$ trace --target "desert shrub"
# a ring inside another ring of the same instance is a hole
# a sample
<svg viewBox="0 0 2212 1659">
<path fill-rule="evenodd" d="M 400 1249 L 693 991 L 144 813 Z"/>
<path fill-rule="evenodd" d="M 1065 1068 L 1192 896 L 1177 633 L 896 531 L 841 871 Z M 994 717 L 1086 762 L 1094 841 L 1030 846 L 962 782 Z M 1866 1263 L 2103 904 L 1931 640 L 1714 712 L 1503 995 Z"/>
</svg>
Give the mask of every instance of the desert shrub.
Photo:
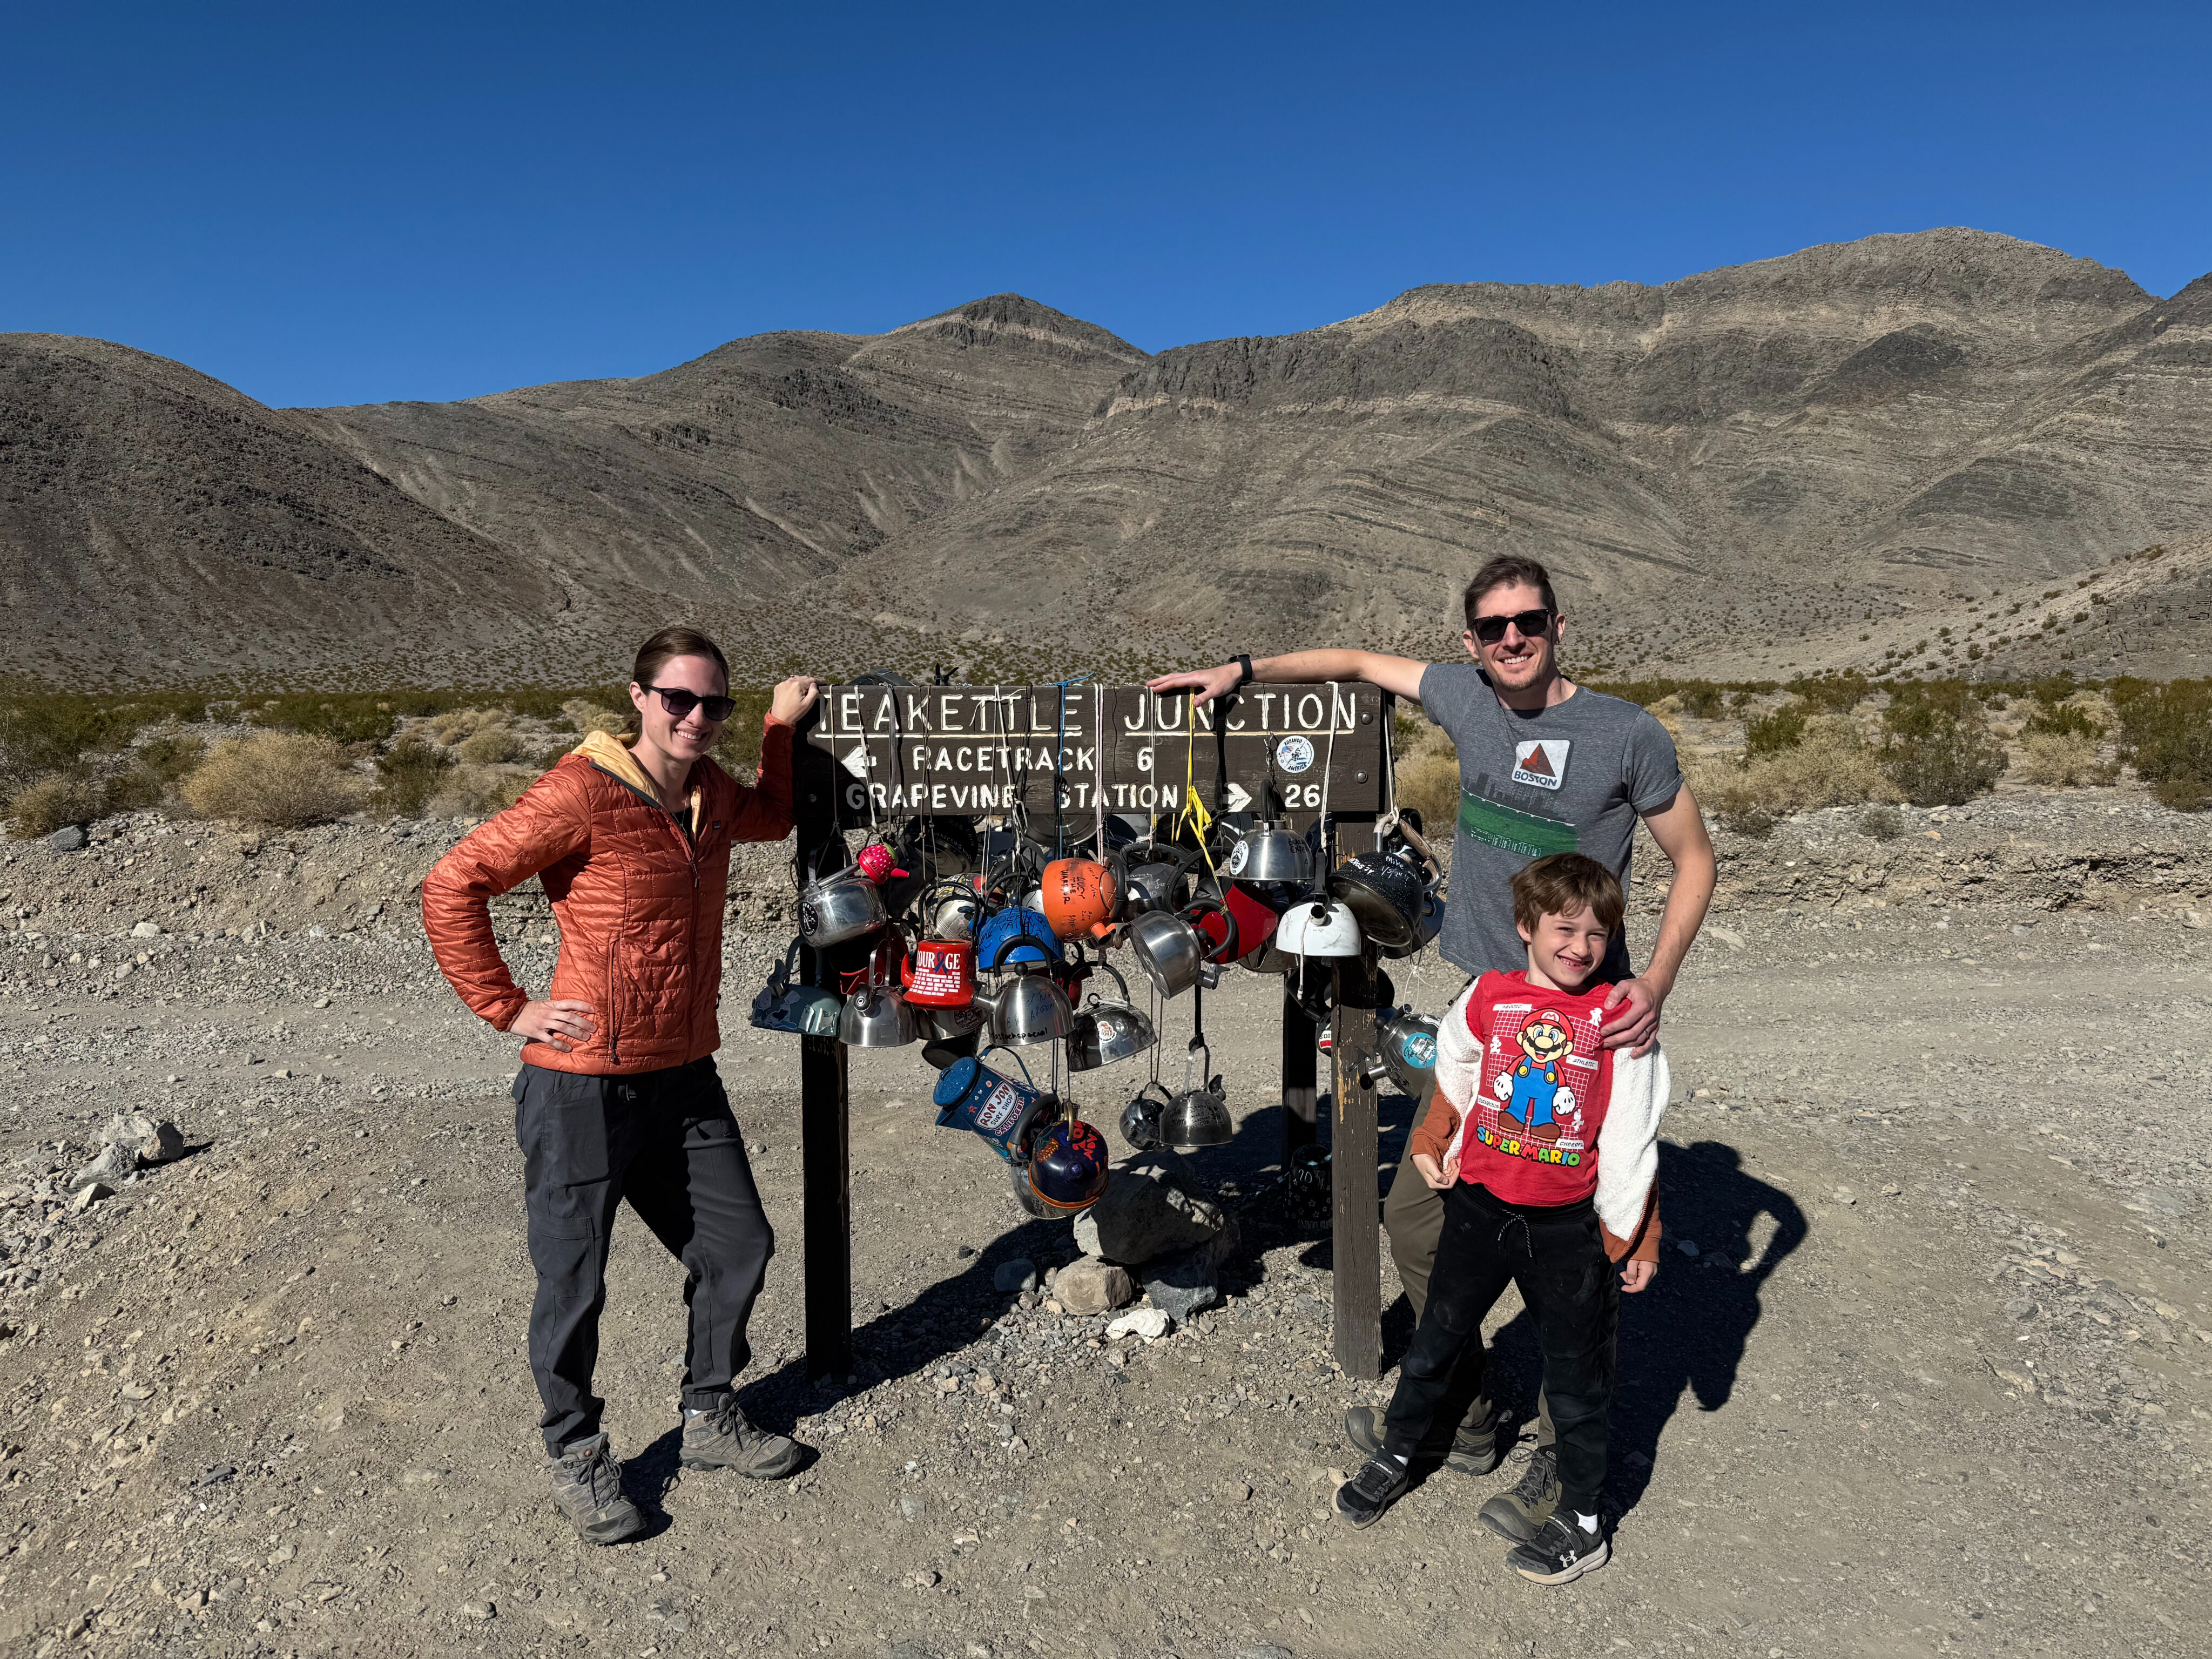
<svg viewBox="0 0 2212 1659">
<path fill-rule="evenodd" d="M 2022 738 L 2020 758 L 2014 769 L 2025 781 L 2045 787 L 2069 787 L 2111 781 L 2118 769 L 2100 761 L 2099 736 L 2093 731 L 2035 731 L 2032 726 Z"/>
<path fill-rule="evenodd" d="M 1808 714 L 1797 743 L 1746 758 L 1741 763 L 1704 770 L 1692 781 L 1694 793 L 1723 825 L 1739 833 L 1763 836 L 1778 817 L 1799 811 L 1895 799 L 1897 792 L 1879 764 L 1879 757 L 1851 720 L 1840 714 Z"/>
<path fill-rule="evenodd" d="M 1854 671 L 1805 678 L 1791 682 L 1786 689 L 1810 710 L 1846 714 L 1872 694 L 1872 684 L 1865 675 Z"/>
<path fill-rule="evenodd" d="M 433 816 L 483 817 L 505 809 L 535 780 L 537 774 L 523 768 L 463 763 L 444 774 L 428 806 Z"/>
<path fill-rule="evenodd" d="M 1718 718 L 1723 711 L 1723 689 L 1717 685 L 1699 682 L 1685 684 L 1677 693 L 1683 713 L 1692 718 L 1708 720 Z"/>
<path fill-rule="evenodd" d="M 447 772 L 456 765 L 453 757 L 442 748 L 410 735 L 398 741 L 375 761 L 379 781 L 375 805 L 388 817 L 415 817 L 422 815 Z"/>
<path fill-rule="evenodd" d="M 8 804 L 12 834 L 21 840 L 48 835 L 68 825 L 89 823 L 104 814 L 107 794 L 101 781 L 88 771 L 75 769 L 47 774 L 14 793 Z"/>
<path fill-rule="evenodd" d="M 438 742 L 450 745 L 461 743 L 487 729 L 507 725 L 507 717 L 502 708 L 478 706 L 467 706 L 445 710 L 427 721 L 423 729 Z"/>
<path fill-rule="evenodd" d="M 1921 806 L 1960 805 L 1990 791 L 2005 768 L 2004 750 L 1989 732 L 1985 715 L 1962 681 L 1941 680 L 1896 685 L 1882 717 L 1885 735 L 1880 757 L 1881 769 L 1906 800 Z"/>
<path fill-rule="evenodd" d="M 181 793 L 191 810 L 205 817 L 235 819 L 280 827 L 297 827 L 330 821 L 357 808 L 365 796 L 364 782 L 347 769 L 340 744 L 329 736 L 286 731 L 268 731 L 219 744 L 207 759 L 182 781 Z"/>
<path fill-rule="evenodd" d="M 1876 804 L 1867 806 L 1859 816 L 1856 827 L 1861 834 L 1879 842 L 1887 842 L 1898 839 L 1904 833 L 1905 821 L 1902 814 L 1893 805 Z"/>
<path fill-rule="evenodd" d="M 179 729 L 165 727 L 136 745 L 130 757 L 133 767 L 165 785 L 177 783 L 201 763 L 206 754 L 206 744 L 200 738 Z"/>
<path fill-rule="evenodd" d="M 1397 800 L 1402 807 L 1419 811 L 1424 825 L 1448 835 L 1458 821 L 1461 794 L 1461 779 L 1457 756 L 1447 744 L 1442 751 L 1429 746 L 1399 762 L 1396 769 Z"/>
<path fill-rule="evenodd" d="M 2108 689 L 2118 722 L 2121 752 L 2164 805 L 2177 811 L 2198 811 L 2212 805 L 2212 680 L 2177 680 L 2160 686 L 2134 679 L 2115 680 Z"/>
<path fill-rule="evenodd" d="M 150 694 L 124 698 L 83 693 L 28 693 L 0 699 L 0 780 L 21 787 L 46 773 L 72 769 L 87 754 L 111 752 L 125 748 L 144 727 L 173 719 L 190 722 L 204 718 L 207 699 L 193 694 Z"/>
<path fill-rule="evenodd" d="M 1804 738 L 1809 710 L 1802 702 L 1788 702 L 1765 714 L 1752 717 L 1746 725 L 1746 754 L 1755 758 L 1798 746 Z"/>
<path fill-rule="evenodd" d="M 608 704 L 581 697 L 569 699 L 562 704 L 560 712 L 579 734 L 596 732 L 619 732 L 627 729 L 629 715 Z"/>
<path fill-rule="evenodd" d="M 244 713 L 249 725 L 329 738 L 341 744 L 381 741 L 391 733 L 398 716 L 390 697 L 383 694 L 295 694 L 268 699 Z"/>
<path fill-rule="evenodd" d="M 457 753 L 463 762 L 478 764 L 494 764 L 512 762 L 521 756 L 524 745 L 519 734 L 509 726 L 501 723 L 484 725 L 458 744 Z"/>
</svg>

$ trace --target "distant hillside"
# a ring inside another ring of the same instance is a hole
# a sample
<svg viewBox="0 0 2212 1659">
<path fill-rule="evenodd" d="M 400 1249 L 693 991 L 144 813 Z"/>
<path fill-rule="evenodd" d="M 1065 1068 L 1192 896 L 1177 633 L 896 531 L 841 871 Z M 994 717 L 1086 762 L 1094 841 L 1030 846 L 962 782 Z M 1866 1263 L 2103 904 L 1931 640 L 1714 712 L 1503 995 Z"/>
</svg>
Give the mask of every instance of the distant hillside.
<svg viewBox="0 0 2212 1659">
<path fill-rule="evenodd" d="M 1207 652 L 1351 640 L 1422 653 L 1455 650 L 1456 587 L 1492 551 L 1534 552 L 1565 579 L 1574 660 L 1589 670 L 1746 674 L 1897 661 L 1929 619 L 2072 583 L 2121 555 L 2168 544 L 2182 572 L 2212 513 L 2212 278 L 2162 301 L 2094 262 L 1978 231 L 1872 237 L 1658 285 L 1420 287 L 1363 316 L 1293 336 L 1207 342 L 1150 356 L 1104 331 L 1017 295 L 995 295 L 879 336 L 768 333 L 639 380 L 562 383 L 465 401 L 275 412 L 178 365 L 98 341 L 0 335 L 0 561 L 9 666 L 44 676 L 114 656 L 132 675 L 574 679 L 617 666 L 644 628 L 680 615 L 723 630 L 755 672 L 945 660 L 975 676 L 1059 665 L 1126 674 Z M 2208 672 L 2185 576 L 2096 637 L 2102 671 Z M 2066 649 L 2055 635 L 1985 650 L 1975 665 Z"/>
</svg>

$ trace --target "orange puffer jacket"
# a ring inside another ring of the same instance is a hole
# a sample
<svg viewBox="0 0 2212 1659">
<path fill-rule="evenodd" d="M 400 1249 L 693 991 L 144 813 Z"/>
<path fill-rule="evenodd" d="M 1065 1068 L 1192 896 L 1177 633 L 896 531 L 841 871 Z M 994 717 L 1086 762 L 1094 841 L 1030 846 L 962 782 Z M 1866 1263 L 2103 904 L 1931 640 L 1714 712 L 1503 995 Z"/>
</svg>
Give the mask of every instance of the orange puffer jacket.
<svg viewBox="0 0 2212 1659">
<path fill-rule="evenodd" d="M 695 764 L 686 824 L 659 803 L 643 769 L 616 738 L 595 732 L 529 787 L 514 805 L 465 836 L 432 870 L 422 884 L 423 921 L 438 964 L 462 1000 L 498 1030 L 506 1030 L 528 1000 L 499 955 L 488 900 L 538 874 L 559 923 L 562 943 L 548 997 L 588 1003 L 597 1027 L 588 1042 L 565 1053 L 535 1041 L 522 1048 L 525 1062 L 552 1070 L 599 1075 L 629 1074 L 689 1064 L 718 1049 L 723 911 L 731 842 L 780 840 L 792 830 L 792 727 L 768 720 L 757 786 L 744 788 L 708 759 Z"/>
</svg>

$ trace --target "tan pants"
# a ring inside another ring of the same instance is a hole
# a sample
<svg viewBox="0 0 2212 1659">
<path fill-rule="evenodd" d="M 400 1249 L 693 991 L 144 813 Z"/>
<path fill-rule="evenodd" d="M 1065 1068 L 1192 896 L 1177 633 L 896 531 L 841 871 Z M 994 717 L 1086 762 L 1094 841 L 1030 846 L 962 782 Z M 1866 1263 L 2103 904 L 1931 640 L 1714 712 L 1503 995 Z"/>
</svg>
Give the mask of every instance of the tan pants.
<svg viewBox="0 0 2212 1659">
<path fill-rule="evenodd" d="M 1407 1157 L 1401 1159 L 1382 1206 L 1383 1223 L 1389 1238 L 1393 1258 L 1418 1323 L 1425 1309 L 1430 1281 L 1443 1223 L 1443 1193 L 1429 1186 Z M 1555 1432 L 1546 1396 L 1539 1388 L 1537 1446 L 1548 1449 L 1555 1444 Z M 1492 1407 L 1486 1387 L 1476 1395 L 1462 1419 L 1465 1426 L 1478 1426 L 1490 1419 Z M 1478 1340 L 1469 1357 L 1483 1358 L 1487 1376 L 1487 1358 L 1480 1353 Z"/>
</svg>

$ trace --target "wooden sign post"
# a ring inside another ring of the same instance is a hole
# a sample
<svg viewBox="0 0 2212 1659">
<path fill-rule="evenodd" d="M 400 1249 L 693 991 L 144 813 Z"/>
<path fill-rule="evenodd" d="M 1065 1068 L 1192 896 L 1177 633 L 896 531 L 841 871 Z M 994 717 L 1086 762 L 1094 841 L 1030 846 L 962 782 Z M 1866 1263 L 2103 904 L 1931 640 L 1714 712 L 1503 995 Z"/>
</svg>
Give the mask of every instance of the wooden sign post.
<svg viewBox="0 0 2212 1659">
<path fill-rule="evenodd" d="M 1365 684 L 1255 686 L 1196 709 L 1184 694 L 1085 684 L 1017 687 L 827 686 L 798 753 L 796 878 L 804 885 L 821 850 L 845 829 L 891 828 L 914 817 L 1022 817 L 1030 835 L 1053 847 L 1088 839 L 1098 812 L 1171 818 L 1192 793 L 1216 817 L 1258 811 L 1271 789 L 1296 829 L 1329 814 L 1340 859 L 1370 848 L 1385 794 L 1387 697 Z M 1374 1042 L 1373 1009 L 1340 1006 L 1334 1024 L 1331 1103 L 1336 1359 L 1352 1376 L 1378 1375 L 1380 1262 L 1376 1179 L 1376 1096 L 1357 1076 Z M 805 1342 L 810 1377 L 851 1373 L 849 1139 L 845 1055 L 834 1038 L 801 1037 Z M 1315 1026 L 1286 995 L 1282 1042 L 1283 1155 L 1316 1139 L 1318 1100 Z M 827 965 L 807 951 L 800 965 L 805 984 L 834 984 Z"/>
</svg>

